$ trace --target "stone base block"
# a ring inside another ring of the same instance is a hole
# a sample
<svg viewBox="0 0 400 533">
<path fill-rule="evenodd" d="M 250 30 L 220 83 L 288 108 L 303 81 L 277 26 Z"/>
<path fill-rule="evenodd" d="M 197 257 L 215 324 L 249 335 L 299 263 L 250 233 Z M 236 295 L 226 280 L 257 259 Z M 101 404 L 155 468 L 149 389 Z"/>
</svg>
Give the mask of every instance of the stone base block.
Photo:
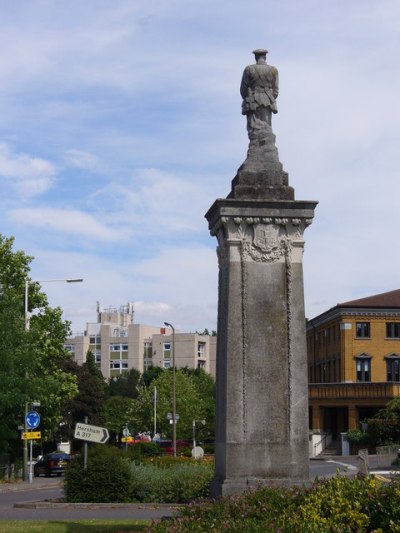
<svg viewBox="0 0 400 533">
<path fill-rule="evenodd" d="M 241 168 L 235 177 L 232 181 L 232 190 L 227 198 L 255 200 L 267 199 L 280 200 L 294 200 L 294 189 L 288 185 L 288 174 L 284 171 L 278 168 L 266 169 L 262 171 L 258 170 L 246 169 Z"/>
<path fill-rule="evenodd" d="M 267 487 L 283 487 L 287 488 L 293 486 L 307 486 L 311 483 L 309 479 L 272 478 L 268 479 L 250 478 L 240 478 L 220 480 L 221 479 L 214 478 L 211 484 L 210 493 L 212 498 L 216 498 L 230 496 L 236 494 L 240 494 L 249 489 L 255 489 L 262 486 Z"/>
</svg>

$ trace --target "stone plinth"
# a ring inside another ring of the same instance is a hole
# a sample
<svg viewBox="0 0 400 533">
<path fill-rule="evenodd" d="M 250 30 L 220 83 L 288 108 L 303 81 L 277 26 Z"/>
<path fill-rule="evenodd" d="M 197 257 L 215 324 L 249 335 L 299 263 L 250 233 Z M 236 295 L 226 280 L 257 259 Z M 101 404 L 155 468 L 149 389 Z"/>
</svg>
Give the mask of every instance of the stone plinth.
<svg viewBox="0 0 400 533">
<path fill-rule="evenodd" d="M 304 243 L 303 232 L 312 221 L 316 202 L 258 199 L 257 191 L 253 198 L 241 199 L 240 195 L 216 201 L 206 215 L 211 233 L 218 238 L 219 281 L 217 373 L 216 464 L 212 492 L 214 497 L 243 491 L 247 486 L 272 482 L 281 485 L 304 482 L 309 476 L 308 441 L 308 409 L 307 366 L 302 261 Z"/>
</svg>

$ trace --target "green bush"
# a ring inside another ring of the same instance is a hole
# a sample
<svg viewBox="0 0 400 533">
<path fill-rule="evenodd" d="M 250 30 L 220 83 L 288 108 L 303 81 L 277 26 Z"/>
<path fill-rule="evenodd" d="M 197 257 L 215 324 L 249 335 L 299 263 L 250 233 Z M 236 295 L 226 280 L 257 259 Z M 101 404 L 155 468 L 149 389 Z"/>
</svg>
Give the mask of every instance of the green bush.
<svg viewBox="0 0 400 533">
<path fill-rule="evenodd" d="M 132 465 L 131 469 L 132 473 L 132 501 L 167 503 L 183 503 L 198 498 L 207 497 L 209 494 L 209 489 L 213 473 L 213 465 L 199 461 L 190 463 L 186 461 L 164 466 L 164 468 L 150 464 L 136 465 Z"/>
<path fill-rule="evenodd" d="M 400 533 L 400 479 L 388 484 L 379 483 L 374 477 L 349 479 L 349 478 L 337 476 L 327 480 L 318 481 L 308 488 L 282 488 L 264 487 L 239 495 L 210 502 L 191 505 L 182 508 L 178 517 L 171 521 L 153 524 L 152 532 L 173 532 L 178 533 L 216 531 L 270 532 L 295 533 L 361 532 Z"/>
<path fill-rule="evenodd" d="M 371 441 L 369 434 L 358 429 L 354 429 L 348 431 L 347 435 L 349 442 L 357 444 L 369 444 Z"/>
<path fill-rule="evenodd" d="M 64 491 L 68 502 L 130 502 L 130 496 L 129 495 L 131 487 L 130 462 L 117 448 L 100 447 L 95 447 L 89 451 L 87 469 L 84 471 L 83 458 L 79 457 L 72 460 L 66 471 L 65 476 Z"/>
<path fill-rule="evenodd" d="M 151 457 L 161 455 L 162 451 L 161 447 L 155 442 L 150 442 L 142 441 L 128 446 L 128 457 L 138 462 L 140 462 L 147 457 Z"/>
<path fill-rule="evenodd" d="M 388 445 L 400 442 L 400 420 L 392 419 L 368 419 L 368 432 L 372 440 L 376 445 L 381 446 Z"/>
<path fill-rule="evenodd" d="M 134 461 L 125 450 L 109 447 L 94 447 L 89 453 L 87 470 L 84 470 L 82 457 L 74 459 L 69 466 L 65 475 L 65 491 L 67 502 L 141 502 L 180 503 L 208 496 L 209 488 L 213 474 L 213 461 L 197 461 L 185 458 L 161 457 L 149 457 L 142 463 Z"/>
</svg>

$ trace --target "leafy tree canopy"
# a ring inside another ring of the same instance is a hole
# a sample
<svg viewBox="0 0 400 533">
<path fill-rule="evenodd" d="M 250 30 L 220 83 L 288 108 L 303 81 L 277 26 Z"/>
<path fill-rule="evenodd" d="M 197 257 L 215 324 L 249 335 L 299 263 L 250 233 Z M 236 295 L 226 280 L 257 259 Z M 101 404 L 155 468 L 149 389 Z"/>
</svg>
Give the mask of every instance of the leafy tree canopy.
<svg viewBox="0 0 400 533">
<path fill-rule="evenodd" d="M 141 380 L 141 384 L 145 386 L 145 387 L 149 387 L 153 380 L 157 379 L 165 370 L 163 368 L 156 366 L 152 366 L 143 372 Z"/>
<path fill-rule="evenodd" d="M 33 258 L 20 251 L 13 251 L 14 239 L 5 237 L 0 234 L 0 417 L 0 451 L 7 450 L 17 454 L 21 444 L 17 426 L 23 424 L 25 409 L 31 401 L 40 401 L 41 424 L 40 429 L 45 437 L 50 435 L 58 424 L 62 405 L 65 400 L 74 396 L 77 391 L 75 378 L 61 370 L 60 363 L 69 357 L 64 348 L 64 343 L 69 330 L 69 324 L 63 320 L 60 308 L 53 309 L 49 307 L 46 296 L 41 290 L 40 284 L 29 279 L 30 265 Z M 28 331 L 25 327 L 25 286 L 28 290 L 28 310 L 31 315 Z"/>
<path fill-rule="evenodd" d="M 135 403 L 132 398 L 119 396 L 112 396 L 103 403 L 101 411 L 101 419 L 103 424 L 107 427 L 110 432 L 116 435 L 121 435 L 123 428 L 127 426 L 130 429 L 131 433 L 135 433 L 134 420 L 135 420 L 134 415 Z"/>
<path fill-rule="evenodd" d="M 172 413 L 173 399 L 173 372 L 170 370 L 161 373 L 157 379 L 153 380 L 148 388 L 142 387 L 140 390 L 139 396 L 135 402 L 135 426 L 141 431 L 153 431 L 154 423 L 154 389 L 156 386 L 157 392 L 157 431 L 171 437 L 172 433 L 172 427 L 167 417 L 167 413 Z M 206 417 L 207 410 L 204 400 L 198 392 L 191 378 L 183 370 L 176 370 L 176 411 L 179 416 L 179 421 L 177 424 L 177 438 L 191 438 L 192 434 L 192 424 L 194 418 L 200 420 Z"/>
<path fill-rule="evenodd" d="M 113 377 L 108 380 L 108 390 L 107 392 L 109 396 L 122 396 L 130 398 L 136 398 L 139 393 L 138 389 L 141 376 L 140 372 L 133 368 L 128 371 L 122 373 L 117 376 Z"/>
</svg>

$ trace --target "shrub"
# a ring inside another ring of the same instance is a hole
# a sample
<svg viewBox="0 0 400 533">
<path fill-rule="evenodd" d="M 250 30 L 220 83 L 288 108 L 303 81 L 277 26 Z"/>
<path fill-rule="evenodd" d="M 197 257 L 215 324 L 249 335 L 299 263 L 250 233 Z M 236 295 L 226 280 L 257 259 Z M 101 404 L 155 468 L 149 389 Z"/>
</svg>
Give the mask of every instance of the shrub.
<svg viewBox="0 0 400 533">
<path fill-rule="evenodd" d="M 130 462 L 118 449 L 105 447 L 90 449 L 87 468 L 85 471 L 82 457 L 74 458 L 66 470 L 64 488 L 66 498 L 68 502 L 130 502 L 130 496 L 131 479 L 130 470 Z"/>
<path fill-rule="evenodd" d="M 151 457 L 161 455 L 162 451 L 161 447 L 157 443 L 153 442 L 141 441 L 129 446 L 128 449 L 128 457 L 138 462 L 140 462 L 147 457 Z"/>
<path fill-rule="evenodd" d="M 368 419 L 368 432 L 370 435 L 373 442 L 378 446 L 383 445 L 387 445 L 400 442 L 400 420 L 390 419 Z"/>
<path fill-rule="evenodd" d="M 364 532 L 369 531 L 392 533 L 400 533 L 400 479 L 388 484 L 381 484 L 373 477 L 351 479 L 337 476 L 331 479 L 315 482 L 310 488 L 283 488 L 263 487 L 240 495 L 205 503 L 186 506 L 174 520 L 153 525 L 152 532 L 173 532 L 177 533 L 213 531 L 231 531 L 303 533 L 338 533 L 354 531 Z"/>
<path fill-rule="evenodd" d="M 132 465 L 131 469 L 132 477 L 132 489 L 131 496 L 133 501 L 167 503 L 184 503 L 197 498 L 207 497 L 209 494 L 209 488 L 213 474 L 213 465 L 209 463 L 197 462 L 179 461 L 164 467 L 156 466 L 152 464 Z"/>
<path fill-rule="evenodd" d="M 349 442 L 357 444 L 369 444 L 371 441 L 369 434 L 358 429 L 354 429 L 348 431 L 347 435 Z"/>
<path fill-rule="evenodd" d="M 82 457 L 76 458 L 70 464 L 65 475 L 65 491 L 67 502 L 133 502 L 183 503 L 196 498 L 208 497 L 209 488 L 213 474 L 213 461 L 196 461 L 188 458 L 152 457 L 145 459 L 143 463 L 135 463 L 124 450 L 109 447 L 94 447 L 89 453 L 87 470 L 84 470 Z"/>
</svg>

